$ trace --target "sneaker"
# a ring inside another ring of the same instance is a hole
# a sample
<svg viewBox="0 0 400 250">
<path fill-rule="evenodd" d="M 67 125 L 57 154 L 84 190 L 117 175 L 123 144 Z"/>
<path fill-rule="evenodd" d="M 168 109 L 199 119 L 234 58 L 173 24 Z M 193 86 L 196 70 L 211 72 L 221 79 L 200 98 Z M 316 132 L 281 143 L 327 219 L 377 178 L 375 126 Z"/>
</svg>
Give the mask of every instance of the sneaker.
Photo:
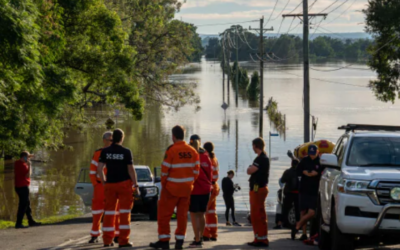
<svg viewBox="0 0 400 250">
<path fill-rule="evenodd" d="M 228 221 L 227 223 L 226 221 L 226 226 L 232 226 L 232 224 Z"/>
<path fill-rule="evenodd" d="M 199 242 L 193 241 L 189 246 L 189 248 L 202 248 L 202 244 L 199 240 Z"/>
<path fill-rule="evenodd" d="M 252 242 L 247 244 L 250 246 L 257 247 L 269 247 L 269 244 L 268 244 L 264 242 Z"/>
<path fill-rule="evenodd" d="M 298 232 L 298 231 L 294 226 L 291 231 L 291 239 L 294 240 L 295 240 L 296 236 L 296 235 Z"/>
<path fill-rule="evenodd" d="M 233 222 L 234 227 L 235 226 L 237 226 L 241 227 L 242 225 L 236 222 Z"/>
<path fill-rule="evenodd" d="M 183 249 L 183 245 L 184 241 L 182 240 L 177 240 L 175 244 L 175 249 Z"/>
<path fill-rule="evenodd" d="M 122 248 L 133 247 L 133 244 L 128 242 L 127 244 L 123 245 L 119 245 L 119 248 Z"/>
<path fill-rule="evenodd" d="M 201 241 L 207 242 L 211 241 L 211 238 L 203 236 Z"/>
<path fill-rule="evenodd" d="M 113 247 L 114 245 L 114 243 L 109 243 L 111 244 L 104 244 L 104 247 Z"/>
<path fill-rule="evenodd" d="M 88 244 L 98 243 L 98 237 L 92 237 L 90 241 L 89 240 Z"/>
<path fill-rule="evenodd" d="M 217 238 L 210 238 L 210 241 L 215 242 L 217 241 Z"/>
<path fill-rule="evenodd" d="M 117 244 L 118 244 L 119 237 L 114 237 L 113 242 Z"/>
<path fill-rule="evenodd" d="M 158 241 L 154 243 L 150 243 L 150 245 L 148 245 L 152 248 L 157 249 L 170 249 L 169 242 L 170 241 Z"/>
<path fill-rule="evenodd" d="M 307 235 L 303 234 L 299 239 L 301 241 L 307 240 L 308 239 Z"/>
<path fill-rule="evenodd" d="M 281 225 L 276 225 L 276 226 L 272 228 L 275 230 L 279 230 L 283 229 L 283 226 Z"/>
<path fill-rule="evenodd" d="M 39 222 L 33 221 L 34 222 L 30 222 L 29 225 L 31 227 L 40 226 L 43 224 Z"/>
<path fill-rule="evenodd" d="M 16 225 L 15 228 L 18 229 L 26 229 L 30 227 L 26 226 L 25 226 L 21 224 L 22 225 Z"/>
</svg>

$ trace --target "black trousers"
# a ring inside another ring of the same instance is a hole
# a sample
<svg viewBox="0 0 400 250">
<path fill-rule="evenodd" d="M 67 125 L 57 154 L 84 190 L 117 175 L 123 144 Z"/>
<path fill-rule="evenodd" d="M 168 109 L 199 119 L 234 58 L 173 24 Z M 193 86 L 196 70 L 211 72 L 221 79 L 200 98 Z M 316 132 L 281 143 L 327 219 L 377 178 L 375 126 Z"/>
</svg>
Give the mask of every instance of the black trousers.
<svg viewBox="0 0 400 250">
<path fill-rule="evenodd" d="M 283 201 L 282 210 L 283 221 L 284 225 L 290 225 L 288 219 L 288 214 L 292 206 L 294 206 L 295 212 L 296 221 L 297 223 L 300 219 L 300 212 L 299 195 L 296 193 L 285 193 Z"/>
<path fill-rule="evenodd" d="M 21 225 L 25 214 L 26 214 L 29 223 L 35 222 L 34 221 L 32 215 L 32 211 L 30 206 L 29 191 L 29 187 L 16 187 L 15 190 L 19 197 L 19 204 L 18 208 L 16 225 Z"/>
<path fill-rule="evenodd" d="M 231 215 L 233 222 L 236 222 L 235 215 L 235 206 L 234 197 L 232 196 L 223 196 L 226 207 L 225 217 L 227 222 L 229 221 L 229 210 L 231 210 Z"/>
</svg>

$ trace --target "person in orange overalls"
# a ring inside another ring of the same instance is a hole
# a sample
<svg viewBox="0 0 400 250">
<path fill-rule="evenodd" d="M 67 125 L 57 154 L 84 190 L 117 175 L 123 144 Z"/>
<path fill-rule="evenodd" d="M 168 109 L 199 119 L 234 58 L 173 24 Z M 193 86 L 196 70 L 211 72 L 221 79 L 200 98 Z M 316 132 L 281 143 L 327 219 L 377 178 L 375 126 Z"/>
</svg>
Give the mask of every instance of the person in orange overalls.
<svg viewBox="0 0 400 250">
<path fill-rule="evenodd" d="M 122 146 L 124 138 L 124 133 L 120 128 L 113 131 L 113 142 L 111 146 L 102 150 L 99 160 L 98 174 L 105 189 L 105 207 L 103 225 L 103 240 L 105 248 L 114 245 L 112 241 L 115 235 L 115 215 L 119 212 L 120 219 L 118 243 L 120 248 L 127 247 L 132 247 L 132 243 L 129 242 L 130 231 L 131 213 L 133 206 L 133 194 L 135 190 L 139 193 L 136 172 L 134 168 L 132 154 L 130 150 Z M 103 170 L 106 165 L 107 169 L 106 177 L 105 178 Z M 117 205 L 119 202 L 119 211 L 116 211 L 118 209 Z"/>
<path fill-rule="evenodd" d="M 150 244 L 150 247 L 157 249 L 170 249 L 169 242 L 171 237 L 170 232 L 170 223 L 171 217 L 174 212 L 175 207 L 177 207 L 177 228 L 175 232 L 175 238 L 176 240 L 175 249 L 183 249 L 183 245 L 186 233 L 189 206 L 191 193 L 193 189 L 194 182 L 198 177 L 200 169 L 199 155 L 196 150 L 184 141 L 185 131 L 182 126 L 175 126 L 172 130 L 172 139 L 174 143 L 166 151 L 161 171 L 161 179 L 162 189 L 158 206 L 158 227 L 159 241 Z"/>
<path fill-rule="evenodd" d="M 217 241 L 218 233 L 217 234 L 218 228 L 218 217 L 216 211 L 216 199 L 220 192 L 220 188 L 217 182 L 219 178 L 219 164 L 214 152 L 214 146 L 212 142 L 206 142 L 203 147 L 207 151 L 209 156 L 212 163 L 212 190 L 209 202 L 207 207 L 206 218 L 206 225 L 205 230 L 203 236 L 203 241 Z"/>
<path fill-rule="evenodd" d="M 94 188 L 92 203 L 92 212 L 93 218 L 92 229 L 90 233 L 91 237 L 90 243 L 97 243 L 99 237 L 101 233 L 100 229 L 101 221 L 104 211 L 105 200 L 104 193 L 104 187 L 101 183 L 101 181 L 97 174 L 98 163 L 99 159 L 102 149 L 110 146 L 112 142 L 112 132 L 108 131 L 103 134 L 103 148 L 96 150 L 94 154 L 90 165 L 90 169 L 89 176 Z M 118 239 L 119 233 L 118 229 L 117 229 L 115 235 L 114 241 L 116 242 Z M 119 223 L 119 216 L 116 216 L 116 229 Z M 104 171 L 106 172 L 106 168 Z"/>
<path fill-rule="evenodd" d="M 268 193 L 268 185 L 270 166 L 269 159 L 266 154 L 265 149 L 265 141 L 261 138 L 255 138 L 252 143 L 254 152 L 258 155 L 251 166 L 247 169 L 247 173 L 251 176 L 249 180 L 250 184 L 250 192 L 251 220 L 253 228 L 254 236 L 254 241 L 247 244 L 250 246 L 259 247 L 269 247 L 268 234 L 268 220 L 266 212 L 265 203 Z"/>
</svg>

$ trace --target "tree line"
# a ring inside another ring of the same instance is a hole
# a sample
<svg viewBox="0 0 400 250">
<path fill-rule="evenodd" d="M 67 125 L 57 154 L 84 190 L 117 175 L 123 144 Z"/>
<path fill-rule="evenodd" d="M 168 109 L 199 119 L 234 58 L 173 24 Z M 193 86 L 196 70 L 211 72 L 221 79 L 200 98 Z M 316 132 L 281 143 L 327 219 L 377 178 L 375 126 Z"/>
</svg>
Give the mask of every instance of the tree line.
<svg viewBox="0 0 400 250">
<path fill-rule="evenodd" d="M 366 60 L 370 57 L 367 50 L 374 42 L 368 39 L 358 39 L 354 40 L 333 38 L 325 36 L 320 36 L 310 41 L 310 58 L 328 58 L 350 60 Z M 223 48 L 225 48 L 225 58 L 232 61 L 236 60 L 236 45 L 238 45 L 238 57 L 240 61 L 258 60 L 255 54 L 258 53 L 259 39 L 255 34 L 246 32 L 238 35 L 234 32 L 224 41 L 220 38 L 212 38 L 208 39 L 208 44 L 205 49 L 205 57 L 209 59 L 216 58 L 221 60 L 224 55 Z M 302 58 L 303 48 L 303 41 L 300 37 L 292 35 L 282 35 L 278 37 L 265 38 L 264 51 L 269 54 L 264 60 L 287 61 L 295 61 Z"/>
<path fill-rule="evenodd" d="M 57 149 L 63 146 L 63 138 L 70 129 L 82 129 L 93 121 L 86 108 L 99 103 L 111 105 L 121 105 L 137 119 L 141 119 L 146 102 L 154 102 L 174 108 L 187 104 L 200 102 L 194 91 L 195 84 L 176 84 L 168 82 L 168 76 L 190 61 L 199 61 L 202 55 L 201 40 L 196 31 L 196 26 L 174 19 L 175 14 L 182 6 L 178 0 L 40 0 L 0 0 L 0 115 L 0 149 L 3 154 L 16 154 L 23 149 L 33 150 L 39 148 Z"/>
</svg>

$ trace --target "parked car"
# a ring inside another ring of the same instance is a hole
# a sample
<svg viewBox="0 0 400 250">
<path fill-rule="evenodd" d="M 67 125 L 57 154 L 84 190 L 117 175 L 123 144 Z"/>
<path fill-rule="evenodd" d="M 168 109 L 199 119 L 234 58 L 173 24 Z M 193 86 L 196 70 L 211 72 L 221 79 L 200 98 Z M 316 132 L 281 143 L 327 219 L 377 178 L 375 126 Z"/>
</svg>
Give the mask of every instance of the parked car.
<svg viewBox="0 0 400 250">
<path fill-rule="evenodd" d="M 277 196 L 276 215 L 276 223 L 275 221 L 276 225 L 278 221 L 284 222 L 284 220 L 282 212 L 283 212 L 283 200 L 284 196 L 283 192 L 284 188 L 284 184 L 279 181 L 280 188 L 277 192 Z M 290 209 L 288 214 L 287 215 L 286 214 L 288 223 L 284 224 L 286 223 L 283 224 L 283 227 L 288 228 L 290 229 L 294 227 L 296 223 L 295 209 L 293 205 L 292 205 Z"/>
<path fill-rule="evenodd" d="M 157 208 L 158 204 L 159 194 L 161 190 L 161 178 L 158 176 L 154 176 L 148 166 L 138 166 L 134 165 L 137 175 L 139 188 L 141 195 L 136 195 L 134 198 L 134 206 L 131 213 L 139 213 L 148 214 L 150 220 L 157 220 Z M 90 181 L 88 168 L 82 168 L 79 175 L 78 180 L 75 186 L 75 193 L 79 195 L 82 199 L 85 206 L 92 206 L 93 190 L 93 186 Z"/>
<path fill-rule="evenodd" d="M 319 244 L 320 249 L 344 250 L 355 249 L 355 242 L 362 244 L 367 238 L 370 244 L 372 239 L 378 239 L 385 244 L 385 238 L 400 243 L 399 237 L 389 237 L 392 233 L 399 235 L 400 231 L 400 132 L 400 127 L 369 125 L 350 124 L 338 128 L 346 131 L 338 141 L 332 154 L 325 154 L 321 156 L 321 166 L 325 168 L 320 182 L 318 218 L 320 223 Z"/>
</svg>

